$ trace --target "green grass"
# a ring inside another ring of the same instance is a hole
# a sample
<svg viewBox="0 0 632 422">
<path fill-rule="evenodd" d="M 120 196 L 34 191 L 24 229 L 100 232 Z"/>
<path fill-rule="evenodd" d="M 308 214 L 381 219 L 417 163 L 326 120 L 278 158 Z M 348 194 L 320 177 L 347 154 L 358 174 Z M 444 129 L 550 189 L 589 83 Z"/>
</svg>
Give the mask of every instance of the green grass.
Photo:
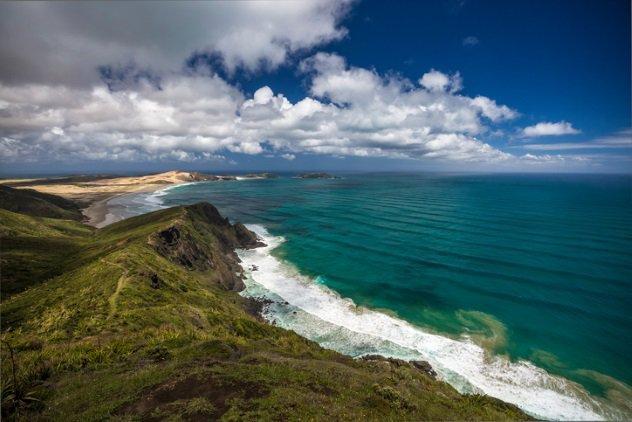
<svg viewBox="0 0 632 422">
<path fill-rule="evenodd" d="M 83 218 L 79 205 L 72 201 L 54 195 L 43 193 L 30 189 L 15 189 L 4 185 L 0 185 L 0 208 L 15 212 L 33 216 L 66 219 L 81 221 Z"/>
<path fill-rule="evenodd" d="M 85 225 L 74 221 L 53 219 L 23 215 L 0 209 L 0 241 L 1 249 L 0 258 L 2 281 L 0 285 L 0 293 L 3 299 L 60 274 L 71 266 L 75 256 L 90 243 L 93 230 Z"/>
<path fill-rule="evenodd" d="M 330 418 L 338 420 L 396 420 L 447 419 L 498 420 L 527 418 L 519 409 L 486 396 L 462 396 L 447 384 L 433 379 L 408 364 L 383 361 L 357 361 L 321 347 L 291 332 L 270 325 L 247 313 L 244 298 L 225 288 L 232 252 L 225 245 L 236 242 L 233 231 L 209 220 L 204 207 L 177 207 L 125 220 L 97 231 L 75 222 L 25 216 L 0 210 L 3 270 L 7 264 L 26 290 L 4 298 L 0 307 L 2 322 L 2 383 L 6 398 L 11 391 L 12 368 L 8 345 L 13 349 L 17 365 L 17 390 L 39 400 L 20 405 L 17 416 L 11 401 L 3 399 L 3 417 L 39 420 L 159 419 L 164 420 L 210 419 L 239 420 L 310 420 Z M 211 259 L 215 267 L 202 271 L 190 269 L 157 252 L 153 242 L 156 233 L 173 226 L 179 227 L 183 242 L 193 242 L 197 252 Z M 157 289 L 151 286 L 153 274 L 161 280 Z"/>
</svg>

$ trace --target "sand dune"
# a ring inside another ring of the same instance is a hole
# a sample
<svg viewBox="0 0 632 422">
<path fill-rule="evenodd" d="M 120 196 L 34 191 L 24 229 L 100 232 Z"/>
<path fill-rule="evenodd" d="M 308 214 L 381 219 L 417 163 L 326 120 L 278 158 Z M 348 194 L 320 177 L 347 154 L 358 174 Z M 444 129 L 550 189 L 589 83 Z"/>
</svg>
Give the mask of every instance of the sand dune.
<svg viewBox="0 0 632 422">
<path fill-rule="evenodd" d="M 169 185 L 210 179 L 214 177 L 198 173 L 178 171 L 171 171 L 163 173 L 139 176 L 108 178 L 81 178 L 75 177 L 48 179 L 13 179 L 4 183 L 18 188 L 26 188 L 57 195 L 80 202 L 85 205 L 121 194 L 152 191 Z"/>
<path fill-rule="evenodd" d="M 82 176 L 42 179 L 15 179 L 5 180 L 1 183 L 20 189 L 33 189 L 37 191 L 57 195 L 75 201 L 85 207 L 82 211 L 86 217 L 88 224 L 100 226 L 105 222 L 108 209 L 108 201 L 113 197 L 130 193 L 151 192 L 166 186 L 205 180 L 215 179 L 218 177 L 194 172 L 173 171 L 163 173 L 138 176 L 116 177 Z"/>
</svg>

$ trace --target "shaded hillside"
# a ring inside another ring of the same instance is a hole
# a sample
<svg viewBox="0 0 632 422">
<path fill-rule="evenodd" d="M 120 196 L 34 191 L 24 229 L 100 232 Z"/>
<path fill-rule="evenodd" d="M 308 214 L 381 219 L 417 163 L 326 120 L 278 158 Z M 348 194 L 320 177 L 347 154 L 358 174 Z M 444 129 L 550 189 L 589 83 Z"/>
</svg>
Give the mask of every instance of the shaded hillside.
<svg viewBox="0 0 632 422">
<path fill-rule="evenodd" d="M 79 254 L 89 245 L 93 229 L 76 221 L 33 217 L 0 209 L 0 263 L 1 273 L 0 294 L 3 300 L 12 295 L 60 274 L 76 265 L 80 265 Z"/>
<path fill-rule="evenodd" d="M 31 217 L 3 211 L 0 218 L 4 247 L 16 247 L 7 233 L 19 234 L 18 238 L 30 237 L 30 242 L 17 242 L 24 253 L 45 255 L 50 248 L 35 246 L 53 239 L 63 239 L 69 246 L 59 253 L 55 276 L 1 302 L 3 417 L 15 417 L 17 411 L 28 420 L 176 419 L 193 420 L 223 419 L 268 420 L 305 419 L 368 420 L 473 419 L 495 420 L 527 418 L 519 409 L 486 396 L 461 396 L 450 386 L 435 379 L 426 365 L 376 358 L 358 361 L 325 349 L 289 331 L 268 324 L 247 311 L 257 306 L 234 292 L 242 287 L 235 247 L 257 247 L 257 237 L 241 225 L 231 225 L 209 203 L 172 208 L 132 218 L 95 231 L 74 222 Z M 9 344 L 16 360 L 17 383 L 13 385 Z M 28 267 L 29 263 L 8 255 L 6 264 Z"/>
<path fill-rule="evenodd" d="M 83 218 L 79 205 L 71 201 L 58 196 L 39 192 L 31 189 L 15 189 L 4 185 L 0 185 L 0 208 L 7 210 L 32 216 L 65 219 L 81 221 Z"/>
</svg>

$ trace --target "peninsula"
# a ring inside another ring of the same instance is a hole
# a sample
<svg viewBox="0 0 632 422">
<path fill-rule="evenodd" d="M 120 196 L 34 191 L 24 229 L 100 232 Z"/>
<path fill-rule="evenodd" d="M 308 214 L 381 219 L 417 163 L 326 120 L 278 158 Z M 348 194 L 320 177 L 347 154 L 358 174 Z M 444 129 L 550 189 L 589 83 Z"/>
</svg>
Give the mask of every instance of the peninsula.
<svg viewBox="0 0 632 422">
<path fill-rule="evenodd" d="M 137 216 L 97 229 L 78 221 L 77 205 L 70 200 L 27 189 L 19 190 L 4 186 L 0 198 L 0 241 L 2 248 L 2 414 L 30 419 L 61 419 L 69 415 L 81 420 L 126 419 L 254 419 L 439 420 L 484 420 L 529 419 L 516 407 L 485 395 L 462 395 L 438 378 L 426 362 L 409 362 L 372 356 L 357 360 L 326 349 L 294 333 L 265 323 L 258 312 L 262 305 L 237 293 L 245 285 L 235 248 L 256 248 L 262 244 L 255 234 L 239 223 L 232 224 L 208 203 L 175 207 Z M 174 176 L 170 179 L 152 176 L 145 183 L 129 181 L 128 186 L 154 186 L 187 181 Z M 123 183 L 99 183 L 121 193 Z M 78 186 L 100 185 L 87 181 Z"/>
</svg>

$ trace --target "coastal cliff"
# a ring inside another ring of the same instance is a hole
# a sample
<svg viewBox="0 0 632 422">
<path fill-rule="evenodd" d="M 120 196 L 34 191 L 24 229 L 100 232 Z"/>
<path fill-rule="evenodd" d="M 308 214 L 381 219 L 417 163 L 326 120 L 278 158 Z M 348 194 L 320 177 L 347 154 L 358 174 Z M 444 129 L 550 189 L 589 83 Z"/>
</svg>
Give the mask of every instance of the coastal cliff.
<svg viewBox="0 0 632 422">
<path fill-rule="evenodd" d="M 232 224 L 208 203 L 175 207 L 127 219 L 97 230 L 75 221 L 24 215 L 0 208 L 0 238 L 3 273 L 1 313 L 3 417 L 47 420 L 162 419 L 199 420 L 203 419 L 276 420 L 299 419 L 386 420 L 500 420 L 529 418 L 516 407 L 483 395 L 463 395 L 435 377 L 434 371 L 424 362 L 406 362 L 373 356 L 355 360 L 324 348 L 294 333 L 268 324 L 252 311 L 258 307 L 235 292 L 243 288 L 243 280 L 235 248 L 254 248 L 262 245 L 256 235 L 239 223 Z"/>
</svg>

